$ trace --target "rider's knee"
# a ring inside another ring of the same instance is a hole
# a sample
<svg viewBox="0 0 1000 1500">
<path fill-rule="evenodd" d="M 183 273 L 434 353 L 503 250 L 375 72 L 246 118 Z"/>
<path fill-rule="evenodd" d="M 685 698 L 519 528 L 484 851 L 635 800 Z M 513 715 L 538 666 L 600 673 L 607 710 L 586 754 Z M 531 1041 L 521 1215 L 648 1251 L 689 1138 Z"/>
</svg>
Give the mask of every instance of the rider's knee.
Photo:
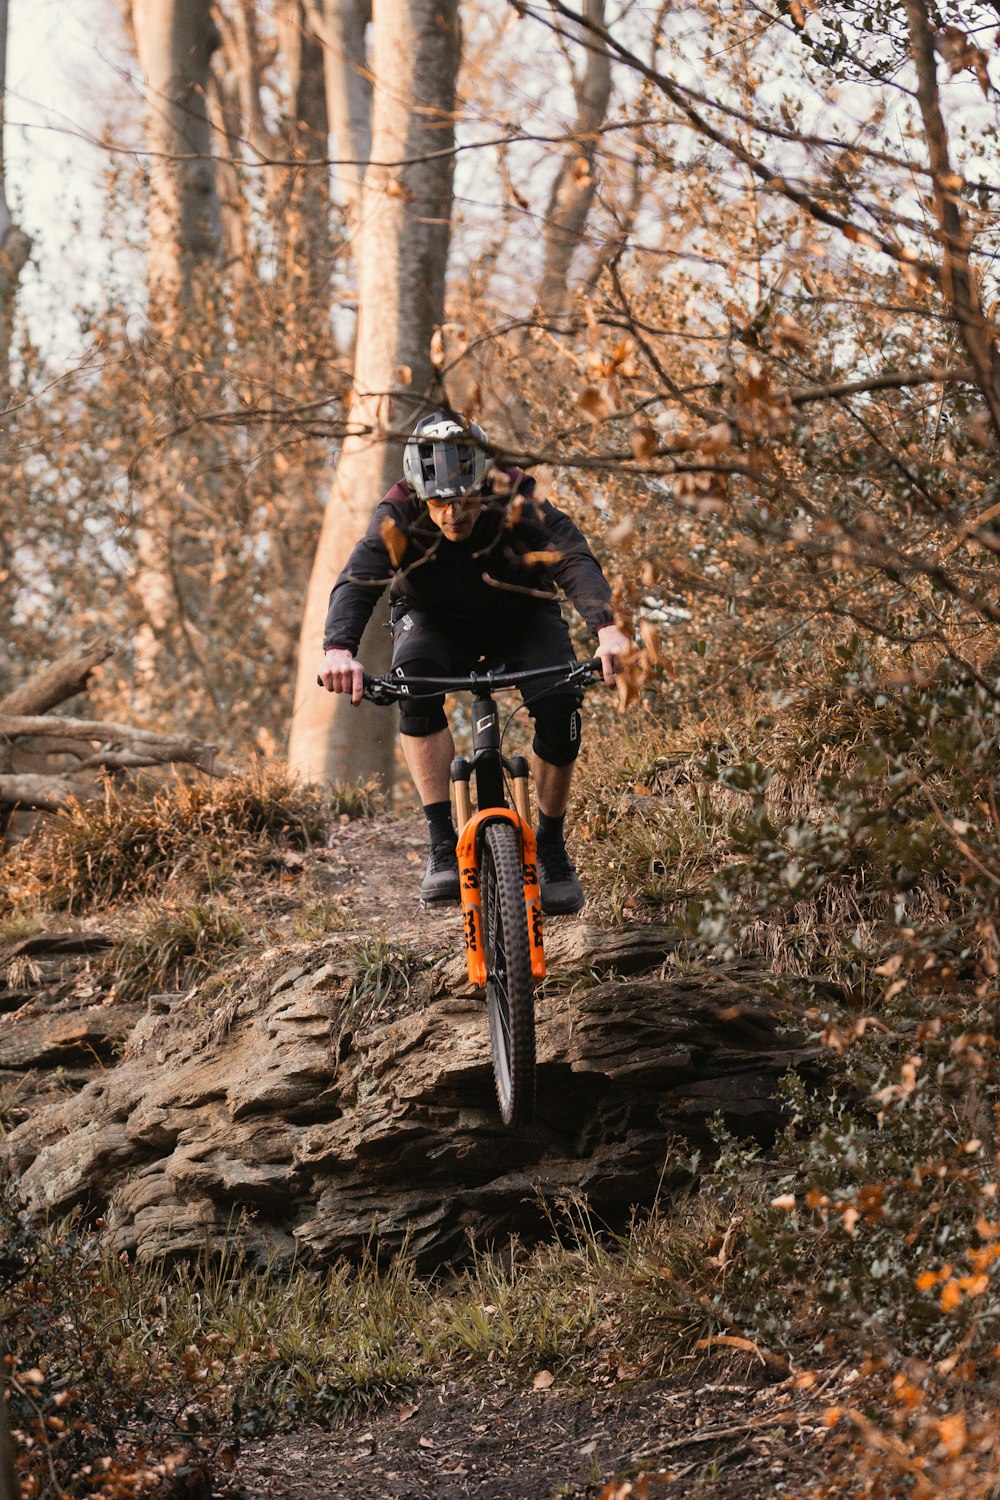
<svg viewBox="0 0 1000 1500">
<path fill-rule="evenodd" d="M 558 767 L 572 765 L 579 753 L 581 740 L 582 716 L 577 702 L 573 698 L 555 696 L 541 701 L 534 706 L 535 731 L 532 749 L 541 760 Z"/>
<path fill-rule="evenodd" d="M 420 738 L 428 737 L 448 728 L 448 721 L 443 708 L 443 699 L 439 701 L 425 699 L 409 701 L 400 700 L 400 734 Z"/>
</svg>

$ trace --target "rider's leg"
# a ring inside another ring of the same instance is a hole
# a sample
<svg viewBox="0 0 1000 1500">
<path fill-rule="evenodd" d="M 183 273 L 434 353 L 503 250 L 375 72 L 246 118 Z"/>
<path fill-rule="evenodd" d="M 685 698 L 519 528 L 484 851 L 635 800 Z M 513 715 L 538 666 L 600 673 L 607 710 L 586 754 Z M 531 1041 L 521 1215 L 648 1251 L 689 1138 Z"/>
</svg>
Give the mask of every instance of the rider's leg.
<svg viewBox="0 0 1000 1500">
<path fill-rule="evenodd" d="M 568 914 L 580 910 L 584 902 L 582 888 L 564 843 L 564 827 L 575 763 L 580 747 L 582 720 L 580 712 L 581 694 L 563 687 L 539 696 L 537 687 L 528 695 L 530 712 L 534 720 L 532 767 L 538 807 L 537 850 L 543 909 L 550 914 Z M 542 608 L 532 619 L 532 629 L 522 632 L 516 666 L 532 667 L 563 664 L 574 657 L 569 636 L 557 609 Z"/>
<path fill-rule="evenodd" d="M 550 818 L 560 818 L 565 815 L 569 801 L 575 762 L 564 765 L 554 765 L 543 758 L 534 750 L 531 757 L 531 769 L 540 814 Z"/>
<path fill-rule="evenodd" d="M 457 836 L 452 817 L 450 797 L 450 762 L 454 754 L 452 735 L 443 706 L 443 694 L 432 694 L 424 697 L 412 696 L 400 699 L 400 735 L 404 757 L 420 798 L 427 823 L 430 847 L 429 857 L 420 892 L 423 902 L 457 902 L 460 893 L 456 849 Z M 414 612 L 402 616 L 395 622 L 393 667 L 412 677 L 451 675 L 455 672 L 454 649 L 443 632 L 424 616 Z"/>
<path fill-rule="evenodd" d="M 450 795 L 450 763 L 454 756 L 454 742 L 450 729 L 446 727 L 428 735 L 422 736 L 409 734 L 402 730 L 400 738 L 406 764 L 422 804 L 426 807 L 448 799 Z"/>
</svg>

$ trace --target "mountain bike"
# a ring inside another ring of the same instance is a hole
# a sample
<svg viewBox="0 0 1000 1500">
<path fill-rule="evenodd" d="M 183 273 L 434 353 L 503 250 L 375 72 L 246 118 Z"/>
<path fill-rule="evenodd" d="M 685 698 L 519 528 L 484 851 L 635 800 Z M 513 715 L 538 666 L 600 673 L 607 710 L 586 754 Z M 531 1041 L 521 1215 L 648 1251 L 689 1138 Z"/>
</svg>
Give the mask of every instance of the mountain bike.
<svg viewBox="0 0 1000 1500">
<path fill-rule="evenodd" d="M 603 673 L 600 659 L 519 671 L 489 670 L 462 677 L 406 677 L 401 669 L 379 677 L 364 676 L 364 698 L 383 706 L 413 694 L 472 692 L 472 758 L 455 757 L 450 766 L 459 839 L 457 849 L 467 966 L 470 983 L 485 990 L 497 1097 L 502 1122 L 510 1128 L 531 1122 L 535 1100 L 534 989 L 546 973 L 535 839 L 531 824 L 528 760 L 522 755 L 504 756 L 495 691 L 545 680 L 545 693 L 562 686 L 583 688 Z M 470 783 L 475 776 L 477 811 L 472 811 Z M 509 780 L 512 806 L 507 801 L 506 784 Z"/>
</svg>

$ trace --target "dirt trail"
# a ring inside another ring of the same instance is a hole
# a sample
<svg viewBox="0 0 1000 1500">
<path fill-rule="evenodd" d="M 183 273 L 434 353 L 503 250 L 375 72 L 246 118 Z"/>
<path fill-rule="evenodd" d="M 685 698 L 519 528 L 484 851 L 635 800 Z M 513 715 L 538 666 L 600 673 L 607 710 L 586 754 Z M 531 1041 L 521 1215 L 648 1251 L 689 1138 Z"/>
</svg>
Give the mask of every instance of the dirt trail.
<svg viewBox="0 0 1000 1500">
<path fill-rule="evenodd" d="M 746 1355 L 702 1373 L 712 1379 L 641 1382 L 603 1389 L 470 1389 L 451 1385 L 420 1391 L 404 1402 L 330 1432 L 315 1429 L 246 1444 L 223 1494 L 226 1500 L 310 1500 L 329 1495 L 351 1500 L 432 1496 L 442 1500 L 632 1500 L 700 1495 L 717 1500 L 760 1500 L 781 1495 L 804 1495 L 821 1479 L 830 1457 L 822 1414 L 832 1395 L 828 1390 L 797 1391 L 791 1381 L 762 1386 L 760 1362 L 748 1371 Z"/>
<path fill-rule="evenodd" d="M 823 1473 L 822 1411 L 831 1393 L 804 1392 L 750 1355 L 712 1353 L 699 1368 L 672 1380 L 628 1381 L 596 1376 L 592 1384 L 539 1389 L 483 1384 L 482 1372 L 467 1384 L 422 1387 L 395 1404 L 329 1431 L 312 1428 L 246 1443 L 222 1491 L 225 1500 L 310 1500 L 327 1495 L 353 1500 L 431 1496 L 449 1500 L 553 1500 L 557 1497 L 615 1500 L 698 1495 L 745 1500 L 804 1492 Z M 393 942 L 459 954 L 463 942 L 457 909 L 421 910 L 418 893 L 428 846 L 423 818 L 417 813 L 336 825 L 324 856 L 324 886 L 356 904 L 360 918 L 383 926 Z"/>
</svg>

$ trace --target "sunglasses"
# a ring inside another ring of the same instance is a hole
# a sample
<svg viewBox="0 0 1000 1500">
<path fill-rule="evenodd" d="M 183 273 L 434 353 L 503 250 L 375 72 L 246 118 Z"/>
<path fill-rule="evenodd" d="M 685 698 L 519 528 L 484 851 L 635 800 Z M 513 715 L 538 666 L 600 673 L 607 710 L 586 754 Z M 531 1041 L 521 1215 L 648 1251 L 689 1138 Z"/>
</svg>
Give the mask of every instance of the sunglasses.
<svg viewBox="0 0 1000 1500">
<path fill-rule="evenodd" d="M 481 493 L 477 491 L 465 495 L 446 498 L 428 498 L 426 503 L 429 508 L 436 510 L 444 510 L 450 506 L 460 509 L 468 505 L 478 503 L 482 498 Z"/>
</svg>

